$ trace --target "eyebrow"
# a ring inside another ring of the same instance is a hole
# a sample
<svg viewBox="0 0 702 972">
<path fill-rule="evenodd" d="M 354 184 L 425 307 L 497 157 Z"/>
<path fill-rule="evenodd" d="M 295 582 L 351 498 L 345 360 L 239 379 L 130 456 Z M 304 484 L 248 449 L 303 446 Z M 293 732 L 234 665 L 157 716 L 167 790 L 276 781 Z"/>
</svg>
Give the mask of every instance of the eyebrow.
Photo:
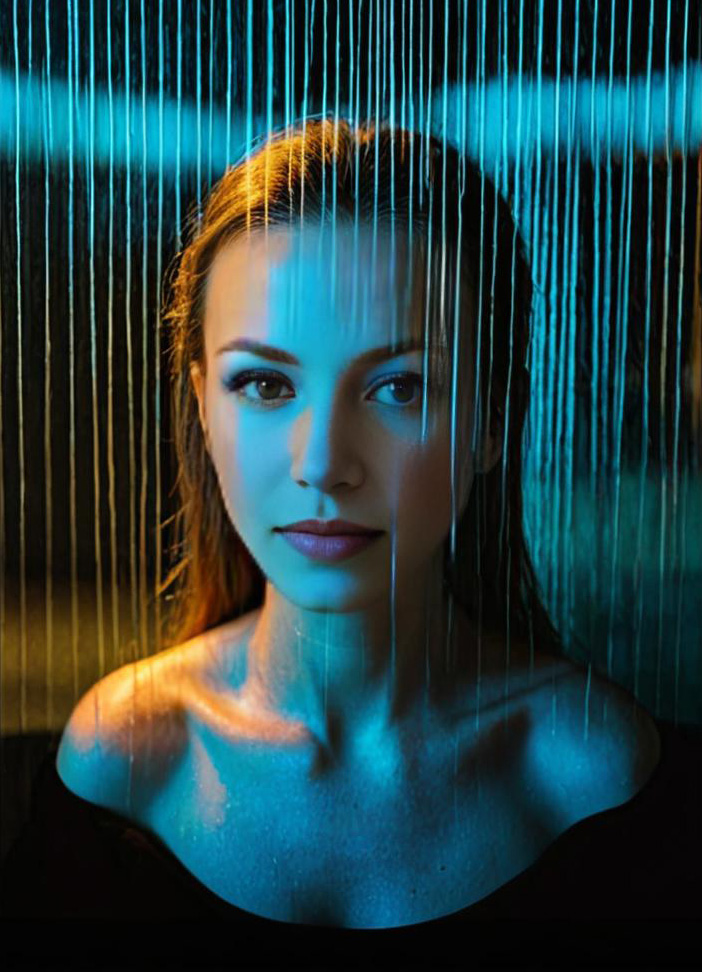
<svg viewBox="0 0 702 972">
<path fill-rule="evenodd" d="M 237 338 L 228 342 L 217 350 L 217 355 L 231 351 L 245 351 L 270 360 L 300 367 L 300 361 L 293 355 L 286 351 L 252 340 L 244 338 Z M 414 351 L 423 351 L 425 346 L 423 342 L 412 339 L 390 345 L 376 348 L 364 352 L 354 359 L 354 364 L 367 366 L 384 360 Z"/>
</svg>

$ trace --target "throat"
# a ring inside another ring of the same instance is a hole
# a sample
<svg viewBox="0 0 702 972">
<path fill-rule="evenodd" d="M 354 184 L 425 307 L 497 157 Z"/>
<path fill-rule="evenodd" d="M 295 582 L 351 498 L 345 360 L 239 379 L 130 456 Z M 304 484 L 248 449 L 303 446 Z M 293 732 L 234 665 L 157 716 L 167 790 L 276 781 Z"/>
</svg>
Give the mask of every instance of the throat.
<svg viewBox="0 0 702 972">
<path fill-rule="evenodd" d="M 393 608 L 381 601 L 356 612 L 321 612 L 304 609 L 290 602 L 268 582 L 264 604 L 260 610 L 247 645 L 246 694 L 282 716 L 301 722 L 332 753 L 342 754 L 346 739 L 360 731 L 369 737 L 391 731 L 398 721 L 427 706 L 429 686 L 444 680 L 447 659 L 468 655 L 466 620 L 440 588 L 427 583 L 423 592 L 415 591 L 413 601 L 406 590 Z"/>
</svg>

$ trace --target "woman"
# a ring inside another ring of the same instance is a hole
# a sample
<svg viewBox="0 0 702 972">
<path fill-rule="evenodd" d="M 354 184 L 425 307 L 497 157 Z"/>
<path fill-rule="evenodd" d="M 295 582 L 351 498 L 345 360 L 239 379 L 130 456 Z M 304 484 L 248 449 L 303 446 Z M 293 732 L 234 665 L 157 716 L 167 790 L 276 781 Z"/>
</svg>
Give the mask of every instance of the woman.
<svg viewBox="0 0 702 972">
<path fill-rule="evenodd" d="M 180 581 L 168 651 L 110 673 L 79 702 L 63 734 L 57 769 L 68 790 L 153 835 L 223 906 L 282 922 L 378 929 L 424 923 L 473 906 L 526 870 L 574 823 L 630 800 L 649 780 L 660 754 L 655 723 L 626 693 L 566 660 L 541 604 L 521 529 L 521 434 L 530 391 L 526 360 L 531 299 L 529 272 L 507 205 L 468 161 L 431 138 L 321 119 L 277 135 L 219 180 L 181 258 L 168 311 L 183 538 L 186 555 L 165 585 Z"/>
</svg>

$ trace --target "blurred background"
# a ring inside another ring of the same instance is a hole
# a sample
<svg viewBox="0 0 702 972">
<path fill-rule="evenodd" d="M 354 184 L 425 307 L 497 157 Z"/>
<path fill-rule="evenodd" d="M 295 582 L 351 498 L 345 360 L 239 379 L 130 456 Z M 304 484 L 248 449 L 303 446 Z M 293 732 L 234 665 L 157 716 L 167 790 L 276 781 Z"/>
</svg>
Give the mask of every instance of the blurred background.
<svg viewBox="0 0 702 972">
<path fill-rule="evenodd" d="M 27 809 L 32 768 L 81 695 L 99 678 L 126 662 L 157 652 L 169 597 L 155 595 L 175 556 L 165 523 L 174 512 L 174 472 L 163 334 L 157 328 L 170 263 L 182 244 L 186 218 L 197 213 L 209 188 L 264 132 L 309 114 L 386 118 L 403 127 L 433 133 L 461 147 L 495 182 L 512 206 L 531 260 L 536 291 L 530 361 L 533 386 L 525 449 L 525 517 L 529 542 L 545 602 L 570 654 L 621 683 L 661 720 L 702 726 L 702 314 L 700 294 L 702 203 L 702 11 L 698 0 L 564 0 L 534 3 L 436 0 L 0 0 L 0 693 L 3 773 L 13 775 L 12 797 L 3 797 L 3 852 Z"/>
</svg>

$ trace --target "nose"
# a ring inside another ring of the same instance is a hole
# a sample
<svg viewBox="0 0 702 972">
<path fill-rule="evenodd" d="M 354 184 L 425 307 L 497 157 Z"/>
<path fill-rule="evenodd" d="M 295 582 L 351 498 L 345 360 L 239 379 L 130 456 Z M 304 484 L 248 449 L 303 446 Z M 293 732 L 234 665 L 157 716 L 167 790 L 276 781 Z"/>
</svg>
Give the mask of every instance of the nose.
<svg viewBox="0 0 702 972">
<path fill-rule="evenodd" d="M 307 408 L 298 418 L 292 433 L 292 455 L 291 476 L 298 484 L 315 488 L 322 492 L 328 492 L 341 485 L 358 486 L 363 478 L 363 468 L 360 458 L 352 447 L 353 431 L 349 420 L 343 416 L 340 408 L 331 402 Z"/>
</svg>

